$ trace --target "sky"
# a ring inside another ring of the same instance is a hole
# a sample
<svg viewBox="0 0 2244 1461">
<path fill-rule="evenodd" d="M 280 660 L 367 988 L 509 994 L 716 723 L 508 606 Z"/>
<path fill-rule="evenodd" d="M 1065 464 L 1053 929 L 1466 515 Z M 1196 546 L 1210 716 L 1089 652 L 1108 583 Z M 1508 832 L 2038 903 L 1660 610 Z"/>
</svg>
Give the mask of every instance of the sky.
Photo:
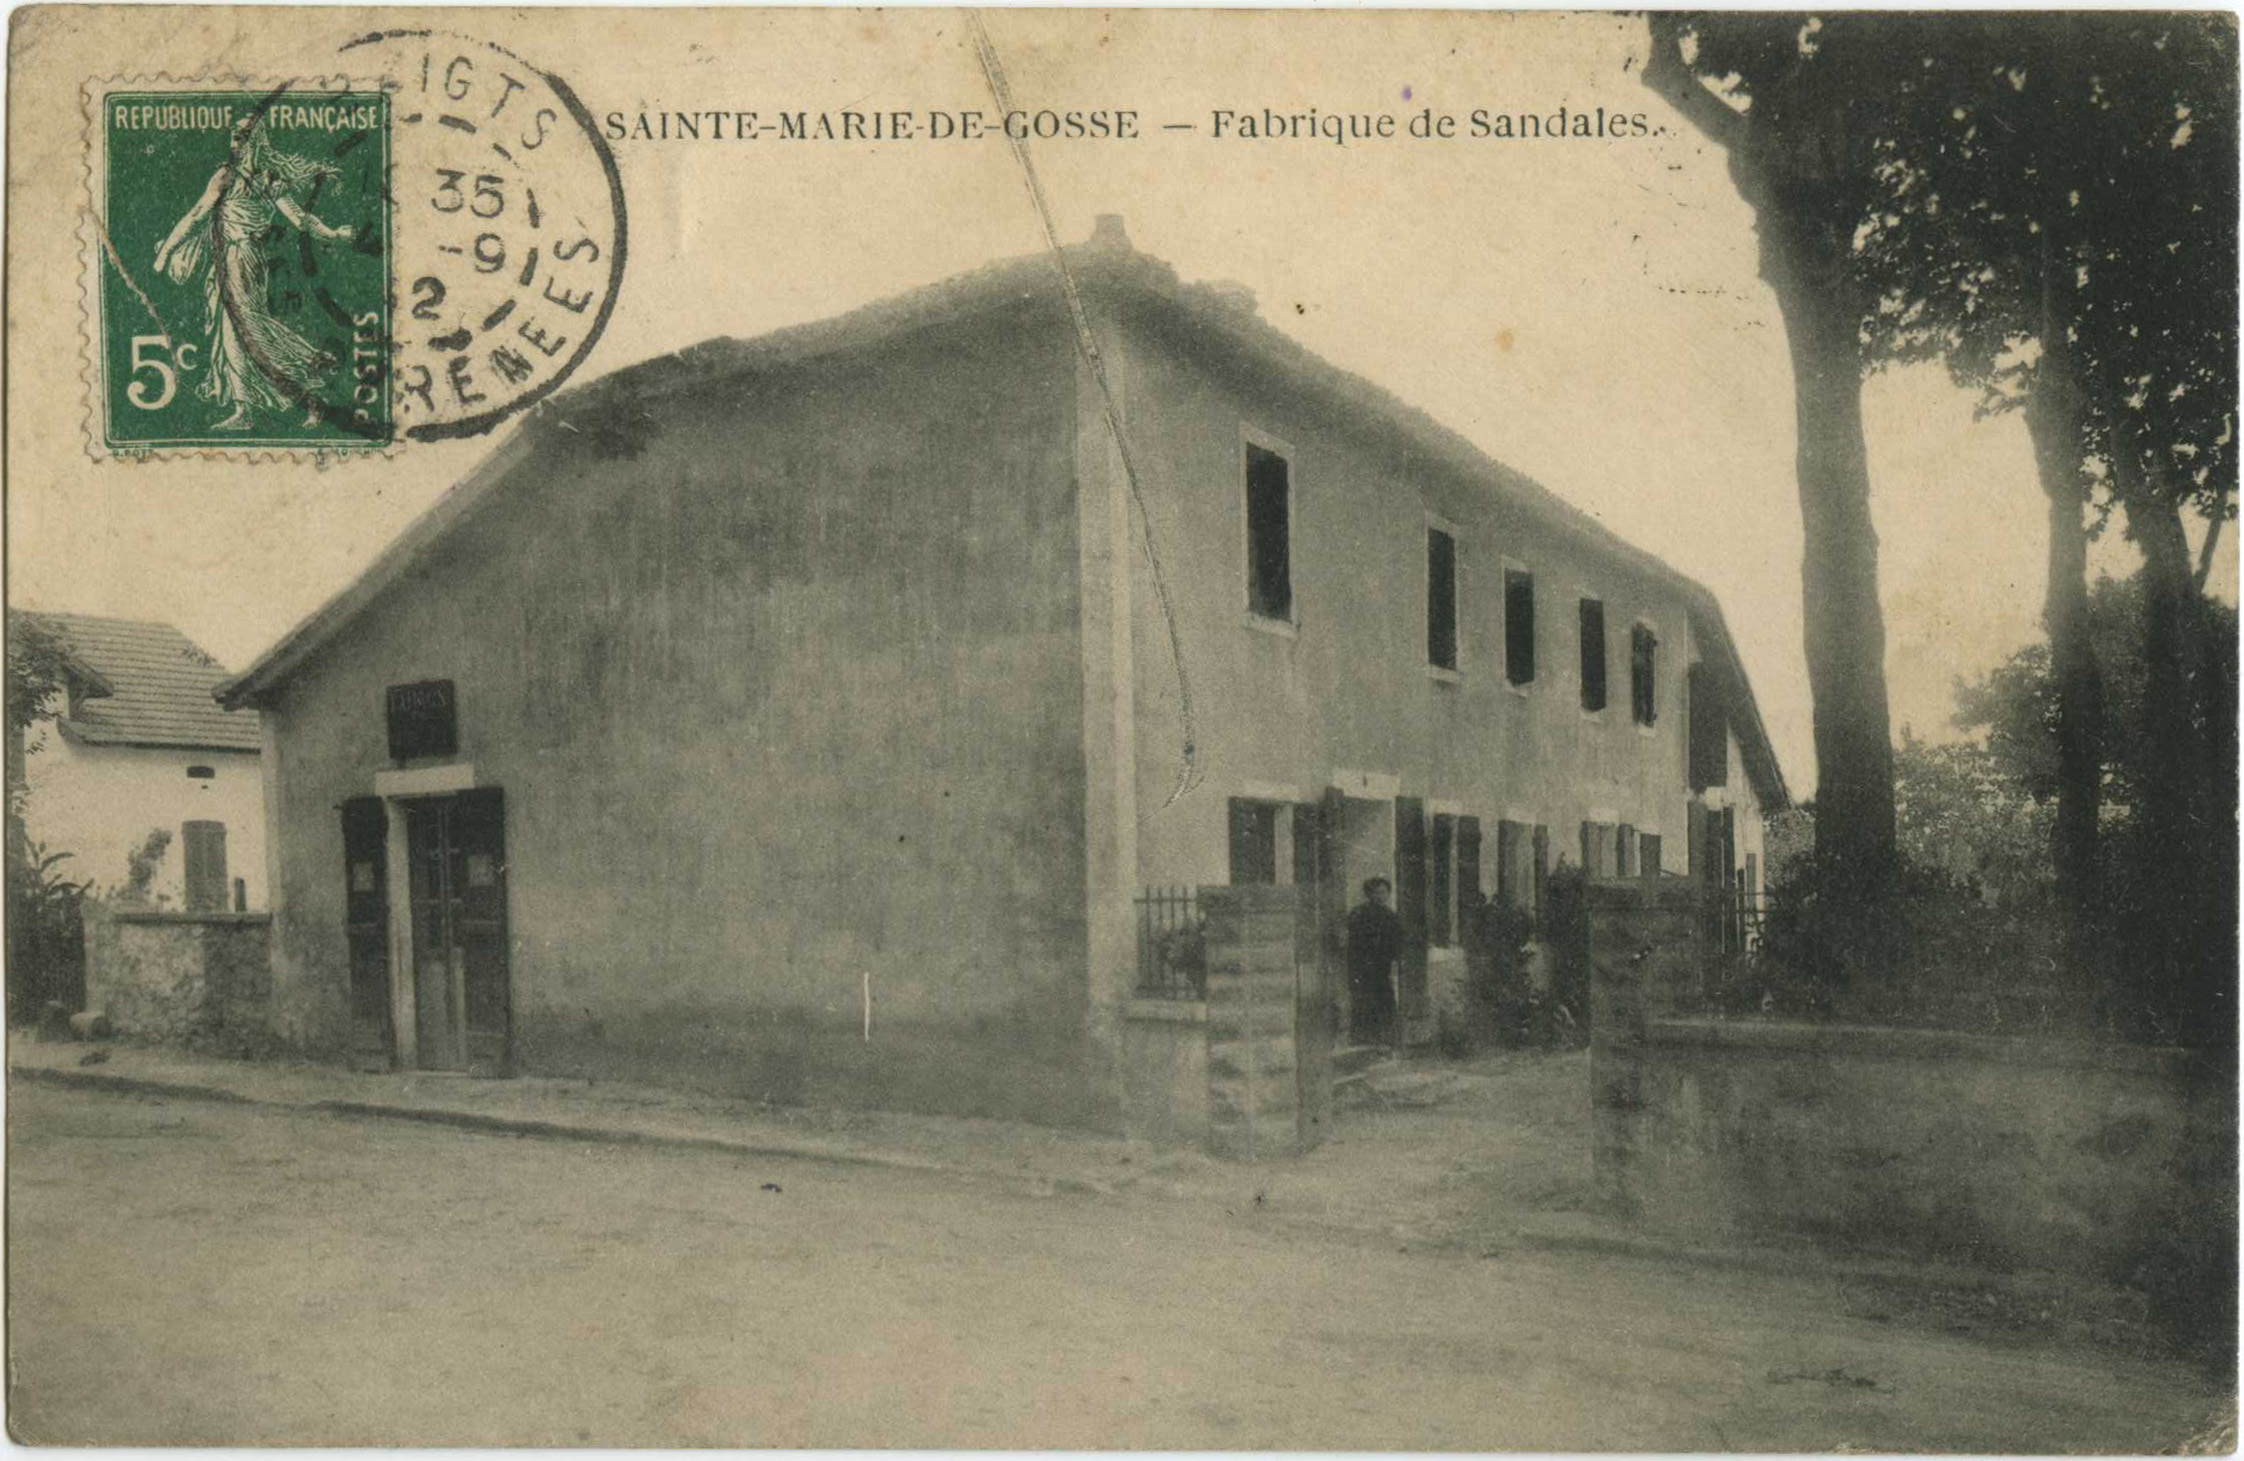
<svg viewBox="0 0 2244 1461">
<path fill-rule="evenodd" d="M 1125 108 L 1197 128 L 1125 142 L 1030 143 L 1060 238 L 1085 239 L 1099 214 L 1122 214 L 1132 241 L 1191 279 L 1235 280 L 1254 290 L 1265 317 L 1321 355 L 1380 384 L 1713 589 L 1723 602 L 1789 782 L 1803 796 L 1815 783 L 1802 631 L 1791 374 L 1775 298 L 1758 279 L 1752 220 L 1713 150 L 1640 83 L 1644 23 L 1623 14 L 998 12 L 984 17 L 1017 105 Z M 21 606 L 169 620 L 237 669 L 340 588 L 497 440 L 408 446 L 380 461 L 94 463 L 85 452 L 86 390 L 53 367 L 84 340 L 81 236 L 20 221 L 85 215 L 81 86 L 123 45 L 166 57 L 165 71 L 296 72 L 353 33 L 348 12 L 144 12 L 113 19 L 142 38 L 55 21 L 12 77 L 9 378 L 8 599 Z M 631 258 L 612 323 L 578 380 L 720 335 L 744 337 L 819 318 L 1043 245 L 1042 225 L 1003 145 L 624 142 L 613 143 L 630 210 Z M 1953 685 L 2038 638 L 2045 544 L 2042 503 L 2021 423 L 1975 420 L 1973 399 L 1930 366 L 1872 378 L 1865 408 L 1895 726 L 1948 735 Z M 475 11 L 475 26 L 571 84 L 593 114 L 692 109 L 989 108 L 989 90 L 956 11 L 699 13 L 649 8 L 625 13 Z M 1645 115 L 1645 136 L 1557 141 L 1460 137 L 1356 144 L 1209 137 L 1213 110 L 1301 112 L 1328 114 L 1606 111 Z M 2107 540 L 2094 562 L 2125 573 L 2132 550 Z M 2234 585 L 2234 535 L 2222 555 L 2222 582 Z"/>
</svg>

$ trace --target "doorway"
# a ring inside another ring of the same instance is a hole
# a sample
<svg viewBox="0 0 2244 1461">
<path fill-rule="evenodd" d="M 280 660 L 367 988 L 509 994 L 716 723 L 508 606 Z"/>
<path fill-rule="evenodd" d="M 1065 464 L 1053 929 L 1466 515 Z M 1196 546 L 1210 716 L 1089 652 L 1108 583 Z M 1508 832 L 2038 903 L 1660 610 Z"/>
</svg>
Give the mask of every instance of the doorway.
<svg viewBox="0 0 2244 1461">
<path fill-rule="evenodd" d="M 415 799 L 404 803 L 411 927 L 416 1062 L 423 1068 L 506 1075 L 514 1067 L 506 913 L 503 797 L 498 789 L 481 789 L 448 796 Z"/>
<path fill-rule="evenodd" d="M 1357 1046 L 1356 1015 L 1350 995 L 1346 953 L 1346 919 L 1363 899 L 1362 885 L 1368 878 L 1385 878 L 1392 888 L 1397 878 L 1397 808 L 1394 800 L 1349 797 L 1336 790 L 1328 792 L 1324 812 L 1329 828 L 1329 857 L 1321 889 L 1329 934 L 1327 976 L 1334 1037 L 1344 1046 Z"/>
</svg>

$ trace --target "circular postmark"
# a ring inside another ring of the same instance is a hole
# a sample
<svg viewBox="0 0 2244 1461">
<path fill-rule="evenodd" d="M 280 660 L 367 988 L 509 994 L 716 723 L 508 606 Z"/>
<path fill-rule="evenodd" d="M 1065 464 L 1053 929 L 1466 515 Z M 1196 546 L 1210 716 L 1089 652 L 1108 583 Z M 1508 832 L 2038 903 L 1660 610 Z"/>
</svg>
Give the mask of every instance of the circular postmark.
<svg viewBox="0 0 2244 1461">
<path fill-rule="evenodd" d="M 626 268 L 627 220 L 620 172 L 591 115 L 566 84 L 500 46 L 434 30 L 395 30 L 360 36 L 341 47 L 354 70 L 375 70 L 389 99 L 391 147 L 385 198 L 391 285 L 387 338 L 370 343 L 351 338 L 350 400 L 324 399 L 309 389 L 286 341 L 276 350 L 256 331 L 246 292 L 224 304 L 263 383 L 296 404 L 420 442 L 480 435 L 558 389 L 592 352 L 612 316 Z M 321 249 L 364 247 L 364 236 L 300 206 L 300 266 L 316 286 Z M 380 428 L 352 414 L 369 395 L 380 395 L 386 407 Z M 259 186 L 255 168 L 244 168 L 244 188 Z"/>
</svg>

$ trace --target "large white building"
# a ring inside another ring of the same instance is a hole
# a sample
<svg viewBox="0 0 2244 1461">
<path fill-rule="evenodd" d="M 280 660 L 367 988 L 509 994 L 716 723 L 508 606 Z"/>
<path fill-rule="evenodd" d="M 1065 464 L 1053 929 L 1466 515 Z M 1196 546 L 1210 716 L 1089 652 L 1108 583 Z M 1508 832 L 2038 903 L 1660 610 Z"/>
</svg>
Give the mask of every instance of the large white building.
<svg viewBox="0 0 2244 1461">
<path fill-rule="evenodd" d="M 169 624 L 54 613 L 21 616 L 52 634 L 67 654 L 66 684 L 23 738 L 27 834 L 47 851 L 71 855 L 56 871 L 107 897 L 121 896 L 163 909 L 213 911 L 265 908 L 267 893 L 259 717 L 254 710 L 223 711 L 210 694 L 228 670 Z"/>
</svg>

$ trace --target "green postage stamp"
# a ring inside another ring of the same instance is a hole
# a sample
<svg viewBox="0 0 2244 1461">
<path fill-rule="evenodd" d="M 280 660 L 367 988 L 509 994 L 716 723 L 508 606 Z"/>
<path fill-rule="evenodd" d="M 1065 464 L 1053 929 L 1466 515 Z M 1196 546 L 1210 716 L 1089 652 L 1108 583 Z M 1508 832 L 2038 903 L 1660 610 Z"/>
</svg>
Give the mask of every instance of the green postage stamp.
<svg viewBox="0 0 2244 1461">
<path fill-rule="evenodd" d="M 112 455 L 270 450 L 323 452 L 387 447 L 394 435 L 390 373 L 390 97 L 381 90 L 243 89 L 183 85 L 175 89 L 98 90 L 93 193 L 97 283 L 90 294 L 94 445 Z"/>
</svg>

